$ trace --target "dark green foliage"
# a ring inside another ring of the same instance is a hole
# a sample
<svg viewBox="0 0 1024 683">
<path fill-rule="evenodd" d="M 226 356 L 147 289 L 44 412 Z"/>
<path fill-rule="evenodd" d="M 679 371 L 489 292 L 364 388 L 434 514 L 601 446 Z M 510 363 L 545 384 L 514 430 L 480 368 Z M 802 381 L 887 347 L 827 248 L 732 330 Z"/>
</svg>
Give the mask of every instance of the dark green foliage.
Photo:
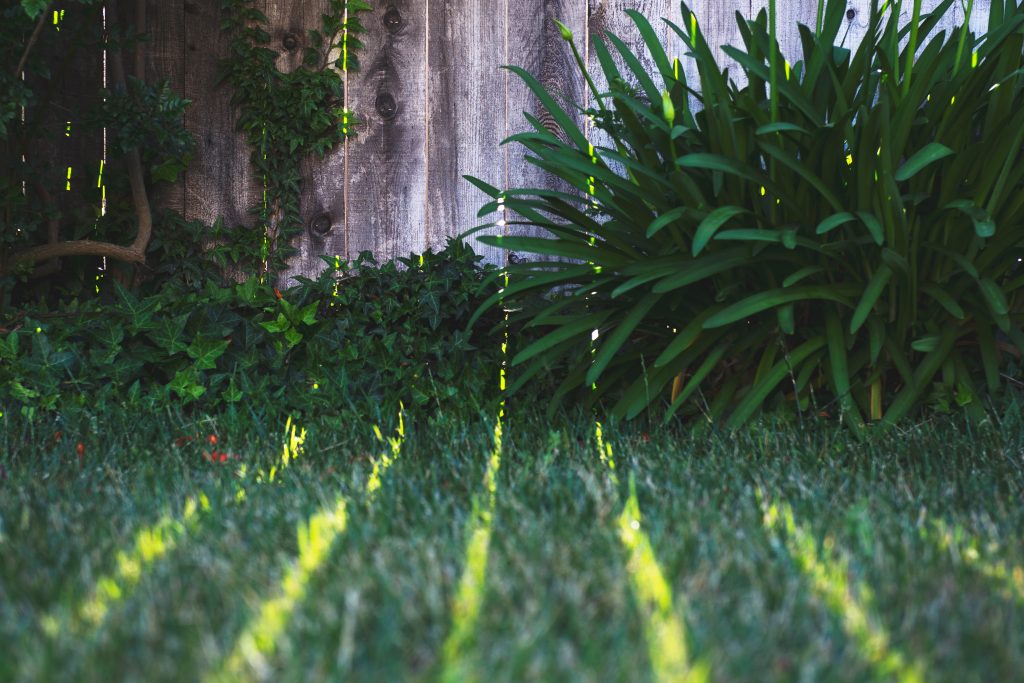
<svg viewBox="0 0 1024 683">
<path fill-rule="evenodd" d="M 126 91 L 104 91 L 102 103 L 87 122 L 94 128 L 108 127 L 111 131 L 110 150 L 117 157 L 138 149 L 152 182 L 175 182 L 188 165 L 195 144 L 193 136 L 183 125 L 185 110 L 190 103 L 172 90 L 165 79 L 153 85 L 129 76 Z"/>
<path fill-rule="evenodd" d="M 29 415 L 42 411 L 74 412 L 84 407 L 151 409 L 180 403 L 190 410 L 240 410 L 258 415 L 376 413 L 397 410 L 400 401 L 410 408 L 462 403 L 483 405 L 496 394 L 502 340 L 464 332 L 470 315 L 482 303 L 481 282 L 489 269 L 478 266 L 479 257 L 459 241 L 451 241 L 445 250 L 378 266 L 367 252 L 354 262 L 334 260 L 317 281 L 307 280 L 283 293 L 253 277 L 241 285 L 205 278 L 201 270 L 188 279 L 181 272 L 161 283 L 156 294 L 134 293 L 115 282 L 110 294 L 100 299 L 73 303 L 57 311 L 21 313 L 0 323 L 0 402 L 3 412 L 18 410 Z"/>
<path fill-rule="evenodd" d="M 51 3 L 22 2 L 0 9 L 0 243 L 0 308 L 46 295 L 51 301 L 61 296 L 86 297 L 95 289 L 101 259 L 91 256 L 66 256 L 51 276 L 25 284 L 33 264 L 7 269 L 5 260 L 44 243 L 85 239 L 124 245 L 137 232 L 139 217 L 127 177 L 126 156 L 137 151 L 142 161 L 142 178 L 148 189 L 177 179 L 189 162 L 194 144 L 192 134 L 184 128 L 184 112 L 190 102 L 171 90 L 166 80 L 150 84 L 129 75 L 122 87 L 109 70 L 109 89 L 83 92 L 75 74 L 83 62 L 96 68 L 97 87 L 104 50 L 111 61 L 121 51 L 131 51 L 147 37 L 111 20 L 105 30 L 99 0 L 76 0 L 57 10 L 62 26 L 58 32 L 49 15 L 40 16 L 41 30 L 35 33 L 36 16 Z M 91 139 L 97 151 L 102 139 L 101 129 L 107 132 L 107 156 L 101 165 L 74 158 L 74 180 L 64 188 L 64 168 L 73 160 L 54 157 L 54 141 L 66 137 Z M 84 96 L 67 117 L 55 112 L 67 103 L 66 87 Z"/>
<path fill-rule="evenodd" d="M 752 21 L 736 16 L 744 46 L 723 48 L 740 69 L 727 79 L 686 4 L 675 32 L 684 40 L 699 70 L 699 83 L 687 83 L 679 63 L 670 62 L 646 19 L 630 11 L 658 70 L 650 75 L 617 37 L 592 42 L 609 88 L 595 93 L 593 148 L 572 118 L 529 73 L 510 66 L 540 98 L 561 134 L 530 117 L 535 130 L 510 137 L 532 153 L 531 161 L 577 188 L 577 193 L 499 190 L 474 181 L 494 198 L 481 214 L 506 206 L 518 223 L 546 228 L 551 238 L 485 237 L 482 241 L 549 258 L 510 266 L 511 286 L 489 301 L 523 308 L 518 318 L 546 334 L 511 361 L 526 368 L 520 383 L 562 363 L 567 367 L 559 396 L 581 387 L 590 401 L 607 398 L 614 414 L 630 417 L 671 400 L 666 415 L 702 413 L 737 427 L 764 407 L 844 413 L 855 430 L 868 418 L 891 424 L 929 403 L 943 409 L 957 404 L 978 418 L 986 396 L 998 394 L 1019 372 L 1024 277 L 1016 265 L 1024 253 L 1024 27 L 1024 11 L 1013 2 L 993 4 L 991 31 L 979 38 L 963 27 L 950 37 L 933 30 L 953 0 L 922 17 L 916 2 L 911 26 L 898 27 L 901 3 L 872 4 L 866 39 L 855 50 L 837 46 L 846 3 L 828 0 L 815 30 L 800 26 L 803 54 L 790 66 L 779 53 L 772 24 L 764 10 Z"/>
</svg>

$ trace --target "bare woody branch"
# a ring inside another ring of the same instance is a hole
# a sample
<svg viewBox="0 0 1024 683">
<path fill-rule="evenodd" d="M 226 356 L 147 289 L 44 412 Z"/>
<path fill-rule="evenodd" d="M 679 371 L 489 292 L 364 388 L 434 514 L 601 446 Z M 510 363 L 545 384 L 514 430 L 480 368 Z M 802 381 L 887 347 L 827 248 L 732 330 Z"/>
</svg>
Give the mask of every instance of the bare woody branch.
<svg viewBox="0 0 1024 683">
<path fill-rule="evenodd" d="M 128 247 L 107 242 L 88 240 L 76 240 L 50 243 L 30 248 L 13 254 L 0 265 L 0 274 L 8 273 L 24 267 L 34 267 L 37 263 L 70 256 L 88 256 L 105 257 L 129 263 L 145 264 L 145 253 L 152 235 L 152 214 L 145 186 L 140 154 L 136 149 L 126 155 L 126 164 L 137 221 L 138 230 L 134 240 Z M 117 49 L 110 52 L 111 77 L 114 87 L 123 91 L 127 88 L 122 50 Z M 135 75 L 141 79 L 145 74 L 144 54 L 141 46 L 137 46 L 135 56 Z M 117 20 L 117 0 L 108 0 L 109 14 Z M 145 25 L 140 23 L 135 27 L 140 33 L 145 31 Z M 144 22 L 145 15 L 144 11 L 136 19 Z M 51 241 L 53 231 L 51 223 L 50 234 Z M 139 0 L 136 5 L 145 5 Z"/>
</svg>

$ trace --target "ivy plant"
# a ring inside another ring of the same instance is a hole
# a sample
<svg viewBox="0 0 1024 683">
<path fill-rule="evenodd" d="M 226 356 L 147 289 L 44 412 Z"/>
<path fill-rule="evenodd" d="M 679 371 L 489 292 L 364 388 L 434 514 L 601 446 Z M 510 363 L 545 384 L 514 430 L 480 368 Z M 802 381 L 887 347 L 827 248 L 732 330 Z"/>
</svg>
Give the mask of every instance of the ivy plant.
<svg viewBox="0 0 1024 683">
<path fill-rule="evenodd" d="M 253 266 L 260 274 L 279 272 L 284 267 L 286 258 L 295 251 L 288 242 L 303 231 L 299 207 L 301 176 L 299 164 L 303 157 L 313 154 L 324 156 L 351 134 L 355 122 L 353 114 L 344 105 L 343 72 L 358 69 L 357 51 L 363 46 L 357 36 L 365 31 L 358 14 L 371 8 L 361 0 L 331 0 L 328 11 L 322 15 L 320 29 L 308 31 L 309 46 L 305 48 L 301 65 L 291 72 L 281 72 L 276 65 L 278 53 L 269 48 L 270 34 L 266 31 L 267 17 L 254 6 L 253 0 L 223 0 L 222 30 L 229 36 L 229 56 L 220 63 L 221 80 L 233 89 L 232 101 L 238 111 L 237 126 L 245 135 L 251 149 L 250 160 L 265 190 L 260 202 L 252 211 L 262 232 L 258 260 Z"/>
</svg>

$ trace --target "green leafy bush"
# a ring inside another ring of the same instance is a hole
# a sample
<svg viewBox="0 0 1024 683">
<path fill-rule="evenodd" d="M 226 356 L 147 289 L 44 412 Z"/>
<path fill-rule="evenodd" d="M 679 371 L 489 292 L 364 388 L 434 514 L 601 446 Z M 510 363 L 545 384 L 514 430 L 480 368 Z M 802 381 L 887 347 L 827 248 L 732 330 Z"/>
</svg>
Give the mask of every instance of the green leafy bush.
<svg viewBox="0 0 1024 683">
<path fill-rule="evenodd" d="M 534 130 L 508 138 L 525 146 L 532 162 L 572 185 L 578 192 L 499 190 L 471 178 L 494 199 L 480 213 L 508 209 L 512 225 L 540 226 L 550 237 L 483 237 L 481 241 L 545 257 L 508 267 L 512 284 L 487 302 L 521 309 L 518 320 L 545 333 L 511 360 L 523 368 L 515 387 L 562 363 L 566 374 L 556 397 L 582 387 L 591 401 L 606 398 L 617 415 L 636 416 L 652 404 L 671 401 L 666 414 L 702 412 L 736 427 L 767 406 L 842 412 L 856 429 L 866 418 L 893 423 L 926 404 L 961 405 L 978 415 L 985 395 L 1000 392 L 1024 348 L 1021 329 L 1024 276 L 1015 266 L 1024 253 L 1024 54 L 1024 11 L 1013 2 L 992 4 L 989 34 L 976 38 L 964 25 L 948 37 L 934 30 L 953 0 L 924 16 L 915 1 L 910 25 L 898 27 L 901 3 L 872 4 L 866 39 L 855 49 L 836 46 L 846 3 L 830 0 L 820 9 L 816 28 L 800 27 L 802 60 L 786 63 L 775 39 L 774 3 L 750 22 L 736 15 L 744 48 L 724 47 L 747 83 L 738 86 L 717 63 L 692 11 L 683 3 L 681 25 L 667 22 L 689 47 L 700 81 L 688 83 L 679 63 L 670 61 L 646 18 L 630 11 L 658 73 L 648 74 L 620 38 L 592 42 L 609 89 L 599 90 L 575 51 L 598 105 L 587 113 L 601 136 L 586 131 L 530 74 L 511 66 L 539 98 L 560 130 L 556 134 L 530 116 Z"/>
<path fill-rule="evenodd" d="M 486 401 L 497 393 L 497 369 L 501 363 L 501 340 L 465 332 L 468 319 L 484 298 L 479 285 L 491 267 L 480 267 L 480 258 L 461 242 L 451 240 L 445 249 L 377 266 L 368 252 L 353 262 L 334 260 L 317 280 L 307 280 L 283 293 L 253 277 L 240 285 L 205 278 L 201 268 L 192 279 L 178 277 L 164 280 L 156 293 L 141 296 L 115 283 L 109 298 L 70 304 L 59 311 L 22 313 L 0 322 L 0 413 L 16 409 L 29 416 L 41 410 L 62 412 L 109 407 L 156 409 L 172 404 L 199 410 L 242 409 L 259 415 L 352 413 L 358 415 L 393 412 L 401 401 L 410 410 L 426 405 L 438 409 Z"/>
</svg>

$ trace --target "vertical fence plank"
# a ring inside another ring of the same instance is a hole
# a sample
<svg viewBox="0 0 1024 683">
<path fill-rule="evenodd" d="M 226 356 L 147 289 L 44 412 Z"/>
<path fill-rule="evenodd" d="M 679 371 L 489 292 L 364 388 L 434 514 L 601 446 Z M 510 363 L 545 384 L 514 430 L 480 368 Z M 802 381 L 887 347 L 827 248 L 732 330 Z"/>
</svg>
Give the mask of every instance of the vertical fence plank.
<svg viewBox="0 0 1024 683">
<path fill-rule="evenodd" d="M 599 92 L 607 92 L 608 85 L 592 42 L 601 40 L 617 64 L 624 79 L 633 87 L 639 88 L 638 80 L 626 65 L 619 51 L 608 37 L 610 33 L 619 38 L 640 63 L 648 74 L 652 75 L 655 84 L 661 86 L 662 79 L 635 23 L 625 12 L 630 9 L 635 10 L 648 19 L 663 45 L 667 43 L 669 30 L 662 17 L 673 17 L 671 0 L 588 0 L 588 30 L 590 38 L 587 57 L 588 68 Z M 588 137 L 600 156 L 600 148 L 612 146 L 611 138 L 603 131 L 591 125 L 588 132 Z M 588 92 L 588 106 L 596 107 L 593 95 Z M 641 100 L 646 100 L 645 94 L 640 89 L 637 93 Z M 606 101 L 606 106 L 611 106 L 610 101 Z M 674 13 L 678 14 L 678 4 Z"/>
<path fill-rule="evenodd" d="M 231 95 L 229 87 L 216 85 L 218 61 L 228 55 L 228 39 L 220 30 L 220 16 L 219 3 L 194 0 L 184 0 L 185 35 L 185 65 L 184 96 L 193 102 L 186 113 L 186 127 L 196 135 L 196 147 L 193 159 L 185 177 L 185 208 L 187 217 L 209 223 L 221 218 L 229 225 L 252 225 L 249 210 L 261 200 L 262 181 L 256 178 L 249 161 L 250 152 L 243 134 L 235 130 L 236 113 L 230 103 Z M 265 2 L 256 2 L 256 8 L 265 11 Z"/>
<path fill-rule="evenodd" d="M 463 175 L 471 175 L 499 188 L 505 180 L 502 155 L 499 145 L 505 134 L 506 73 L 499 68 L 508 61 L 505 50 L 505 19 L 504 2 L 485 2 L 481 0 L 431 3 L 429 12 L 427 161 L 428 165 L 428 198 L 427 241 L 430 246 L 442 246 L 447 237 L 458 234 L 482 222 L 475 216 L 488 197 L 463 179 Z M 473 243 L 474 249 L 490 263 L 504 264 L 504 255 L 500 249 Z"/>
<path fill-rule="evenodd" d="M 370 250 L 380 261 L 422 251 L 427 247 L 426 216 L 427 158 L 426 154 L 427 118 L 427 0 L 387 0 L 362 18 L 368 32 L 362 37 L 365 47 L 359 56 L 360 70 L 348 73 L 347 106 L 360 121 L 355 136 L 346 143 L 347 256 L 354 259 L 361 251 Z"/>
<path fill-rule="evenodd" d="M 569 43 L 562 38 L 555 21 L 560 21 L 571 30 L 579 50 L 585 54 L 587 25 L 586 0 L 522 0 L 509 12 L 507 32 L 509 41 L 517 46 L 509 51 L 509 62 L 524 69 L 536 78 L 574 118 L 580 129 L 584 131 L 585 123 L 581 108 L 586 100 L 584 80 L 572 53 Z M 509 134 L 533 130 L 523 112 L 536 116 L 549 130 L 558 131 L 557 126 L 535 96 L 517 76 L 509 75 L 506 105 Z M 569 185 L 526 161 L 527 150 L 519 144 L 505 145 L 504 152 L 507 172 L 504 186 L 510 188 L 540 188 L 570 191 Z M 537 229 L 523 230 L 510 227 L 508 233 L 545 236 L 545 231 Z M 516 221 L 517 216 L 509 216 L 507 220 Z"/>
<path fill-rule="evenodd" d="M 300 210 L 305 231 L 295 238 L 292 245 L 299 251 L 290 258 L 288 268 L 279 275 L 279 283 L 285 287 L 295 283 L 290 280 L 297 275 L 314 278 L 325 268 L 321 255 L 343 255 L 345 246 L 344 175 L 344 146 L 340 145 L 323 158 L 313 155 L 300 160 L 301 177 Z M 269 47 L 278 52 L 276 68 L 283 73 L 293 72 L 301 66 L 305 49 L 310 46 L 308 31 L 321 29 L 321 16 L 331 9 L 327 0 L 312 0 L 300 3 L 270 0 L 267 7 L 268 31 L 271 37 Z M 332 38 L 325 35 L 325 43 Z"/>
<path fill-rule="evenodd" d="M 786 60 L 792 64 L 803 60 L 803 51 L 799 35 L 798 25 L 803 24 L 814 30 L 817 22 L 817 14 L 818 0 L 788 0 L 784 2 L 777 2 L 776 19 L 776 32 L 781 51 Z M 753 19 L 763 10 L 768 13 L 768 0 L 751 0 L 749 12 L 744 12 L 748 19 Z M 733 14 L 729 18 L 736 39 L 731 44 L 740 45 L 742 40 L 738 32 Z"/>
<path fill-rule="evenodd" d="M 144 46 L 146 61 L 146 78 L 149 83 L 167 80 L 171 89 L 177 93 L 185 93 L 185 15 L 183 2 L 162 0 L 146 0 L 146 31 L 150 39 Z M 155 189 L 152 201 L 154 209 L 168 208 L 184 213 L 185 182 L 183 177 L 175 183 L 160 183 Z"/>
</svg>

